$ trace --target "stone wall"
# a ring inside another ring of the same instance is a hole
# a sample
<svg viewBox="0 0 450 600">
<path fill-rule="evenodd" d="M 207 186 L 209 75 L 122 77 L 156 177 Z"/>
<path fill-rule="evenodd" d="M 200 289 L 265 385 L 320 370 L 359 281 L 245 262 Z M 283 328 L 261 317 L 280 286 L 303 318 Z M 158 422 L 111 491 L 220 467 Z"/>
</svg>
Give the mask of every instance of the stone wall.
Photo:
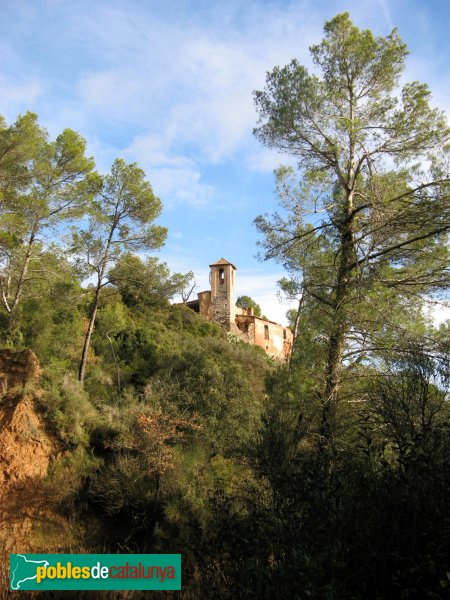
<svg viewBox="0 0 450 600">
<path fill-rule="evenodd" d="M 255 316 L 255 336 L 254 343 L 261 347 L 270 355 L 280 358 L 286 357 L 289 355 L 292 345 L 293 335 L 289 328 L 283 326 L 273 322 L 263 320 Z"/>
<path fill-rule="evenodd" d="M 239 331 L 239 336 L 245 341 L 249 343 L 255 343 L 255 321 L 253 317 L 245 314 L 236 316 L 236 324 Z"/>
<path fill-rule="evenodd" d="M 211 320 L 211 291 L 208 290 L 198 293 L 199 311 L 200 315 L 204 317 L 209 320 Z"/>
<path fill-rule="evenodd" d="M 236 315 L 235 296 L 235 278 L 234 267 L 230 264 L 219 264 L 215 265 L 211 265 L 211 320 L 221 325 L 228 331 L 237 332 L 237 328 L 235 322 Z"/>
</svg>

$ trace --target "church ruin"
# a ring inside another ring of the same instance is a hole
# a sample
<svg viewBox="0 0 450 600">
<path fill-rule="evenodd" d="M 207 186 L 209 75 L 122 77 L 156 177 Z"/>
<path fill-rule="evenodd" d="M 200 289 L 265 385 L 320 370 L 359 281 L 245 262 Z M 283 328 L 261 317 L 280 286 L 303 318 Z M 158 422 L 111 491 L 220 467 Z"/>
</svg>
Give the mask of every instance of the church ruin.
<svg viewBox="0 0 450 600">
<path fill-rule="evenodd" d="M 222 258 L 210 265 L 210 280 L 211 290 L 199 292 L 197 300 L 186 302 L 187 306 L 199 314 L 206 320 L 219 324 L 228 332 L 232 333 L 249 343 L 257 345 L 264 349 L 269 355 L 279 359 L 287 359 L 291 351 L 293 339 L 293 335 L 290 329 L 272 321 L 256 316 L 252 308 L 242 308 L 235 305 L 235 278 L 236 268 L 232 263 Z"/>
</svg>

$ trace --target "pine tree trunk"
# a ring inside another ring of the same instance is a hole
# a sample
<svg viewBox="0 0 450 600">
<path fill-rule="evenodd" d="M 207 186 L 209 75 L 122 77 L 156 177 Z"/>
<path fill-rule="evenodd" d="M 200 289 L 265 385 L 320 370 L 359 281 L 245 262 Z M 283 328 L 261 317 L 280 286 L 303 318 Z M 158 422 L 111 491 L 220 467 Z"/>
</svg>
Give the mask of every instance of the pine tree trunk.
<svg viewBox="0 0 450 600">
<path fill-rule="evenodd" d="M 322 416 L 320 433 L 321 437 L 320 447 L 323 451 L 327 448 L 334 452 L 335 441 L 336 419 L 336 414 L 338 402 L 338 393 L 341 376 L 341 366 L 345 335 L 344 325 L 339 323 L 335 330 L 330 337 L 328 350 L 325 388 L 322 406 Z"/>
<path fill-rule="evenodd" d="M 28 270 L 29 266 L 32 256 L 32 251 L 38 229 L 39 225 L 39 221 L 37 219 L 32 230 L 28 244 L 26 253 L 21 272 L 19 278 L 14 299 L 9 312 L 13 313 L 19 302 L 23 289 L 23 287 Z"/>
<path fill-rule="evenodd" d="M 88 328 L 85 337 L 82 355 L 79 368 L 79 374 L 78 378 L 79 382 L 83 385 L 84 381 L 87 358 L 89 350 L 91 338 L 93 334 L 97 311 L 98 310 L 100 293 L 101 288 L 99 283 L 97 287 L 92 305 L 91 310 Z"/>
<path fill-rule="evenodd" d="M 299 333 L 299 329 L 301 313 L 306 291 L 302 288 L 301 296 L 299 300 L 297 312 L 294 327 L 292 346 L 288 362 L 288 371 L 290 374 L 292 367 L 292 361 L 296 347 L 296 344 Z"/>
<path fill-rule="evenodd" d="M 3 274 L 0 275 L 0 286 L 2 297 L 3 304 L 8 314 L 12 313 L 11 312 L 11 308 L 9 304 L 9 292 L 10 288 L 11 276 L 9 272 L 6 278 L 6 286 L 5 281 Z"/>
<path fill-rule="evenodd" d="M 103 285 L 104 276 L 107 268 L 108 260 L 110 253 L 110 249 L 113 237 L 118 221 L 115 215 L 108 237 L 103 258 L 101 262 L 101 267 L 98 276 L 97 285 L 91 309 L 90 318 L 87 332 L 85 337 L 81 361 L 80 363 L 78 379 L 82 386 L 84 383 L 85 371 L 90 342 L 94 328 L 99 303 L 100 295 Z"/>
<path fill-rule="evenodd" d="M 320 433 L 320 449 L 324 452 L 327 448 L 333 454 L 335 450 L 336 416 L 338 401 L 338 393 L 341 380 L 341 374 L 342 362 L 347 326 L 346 310 L 349 297 L 352 272 L 352 264 L 354 260 L 355 253 L 353 233 L 353 223 L 351 215 L 353 209 L 352 194 L 350 191 L 347 198 L 346 207 L 346 215 L 341 231 L 341 249 L 340 262 L 336 282 L 336 291 L 334 305 L 333 328 L 329 338 L 326 370 L 325 375 L 325 388 L 322 403 L 322 413 Z"/>
</svg>

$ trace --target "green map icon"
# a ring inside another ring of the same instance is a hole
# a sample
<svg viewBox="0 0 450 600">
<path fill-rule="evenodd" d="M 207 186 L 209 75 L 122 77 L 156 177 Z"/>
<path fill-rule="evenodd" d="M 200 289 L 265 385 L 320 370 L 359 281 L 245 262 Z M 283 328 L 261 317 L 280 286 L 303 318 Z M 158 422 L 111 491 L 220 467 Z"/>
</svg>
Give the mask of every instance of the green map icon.
<svg viewBox="0 0 450 600">
<path fill-rule="evenodd" d="M 10 582 L 12 590 L 19 590 L 24 582 L 36 579 L 36 570 L 37 566 L 49 566 L 49 562 L 45 560 L 29 560 L 26 556 L 19 554 L 12 554 L 10 557 L 10 573 L 11 577 Z"/>
</svg>

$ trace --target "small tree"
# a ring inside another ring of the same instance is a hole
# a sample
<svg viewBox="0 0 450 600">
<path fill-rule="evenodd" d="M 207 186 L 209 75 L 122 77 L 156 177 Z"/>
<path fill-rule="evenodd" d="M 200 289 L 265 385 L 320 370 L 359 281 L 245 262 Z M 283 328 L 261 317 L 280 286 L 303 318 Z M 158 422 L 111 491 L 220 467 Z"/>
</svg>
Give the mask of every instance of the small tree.
<svg viewBox="0 0 450 600">
<path fill-rule="evenodd" d="M 79 265 L 87 276 L 94 276 L 95 280 L 89 317 L 79 369 L 79 382 L 84 383 L 86 363 L 102 291 L 110 283 L 109 272 L 124 252 L 155 249 L 163 245 L 167 232 L 165 228 L 151 224 L 161 213 L 161 202 L 154 194 L 150 184 L 146 181 L 144 172 L 134 164 L 126 164 L 122 159 L 117 159 L 112 166 L 111 174 L 97 178 L 95 185 L 95 197 L 92 203 L 87 230 L 73 232 L 73 251 L 77 256 Z"/>
<path fill-rule="evenodd" d="M 129 306 L 152 306 L 165 304 L 176 295 L 182 293 L 184 289 L 192 285 L 193 273 L 189 272 L 185 274 L 177 273 L 171 273 L 166 263 L 160 261 L 154 257 L 147 257 L 144 262 L 138 255 L 124 254 L 110 271 L 109 276 L 110 281 L 119 291 L 125 304 Z"/>
<path fill-rule="evenodd" d="M 236 306 L 247 309 L 249 308 L 253 308 L 254 312 L 255 315 L 259 317 L 261 316 L 261 309 L 259 305 L 250 297 L 245 295 L 237 297 Z"/>
<path fill-rule="evenodd" d="M 192 275 L 189 281 L 187 281 L 185 286 L 181 289 L 180 293 L 182 301 L 185 305 L 189 300 L 189 299 L 193 293 L 197 286 L 197 285 L 192 273 Z"/>
<path fill-rule="evenodd" d="M 397 358 L 389 356 L 378 373 L 373 379 L 369 388 L 367 410 L 376 425 L 375 429 L 382 432 L 387 442 L 392 446 L 398 459 L 399 465 L 403 470 L 409 461 L 413 462 L 414 458 L 421 455 L 432 462 L 435 453 L 441 450 L 440 441 L 448 436 L 448 424 L 450 409 L 448 402 L 449 382 L 449 365 L 448 354 L 435 353 L 429 356 L 426 349 L 411 347 L 408 355 Z"/>
</svg>

